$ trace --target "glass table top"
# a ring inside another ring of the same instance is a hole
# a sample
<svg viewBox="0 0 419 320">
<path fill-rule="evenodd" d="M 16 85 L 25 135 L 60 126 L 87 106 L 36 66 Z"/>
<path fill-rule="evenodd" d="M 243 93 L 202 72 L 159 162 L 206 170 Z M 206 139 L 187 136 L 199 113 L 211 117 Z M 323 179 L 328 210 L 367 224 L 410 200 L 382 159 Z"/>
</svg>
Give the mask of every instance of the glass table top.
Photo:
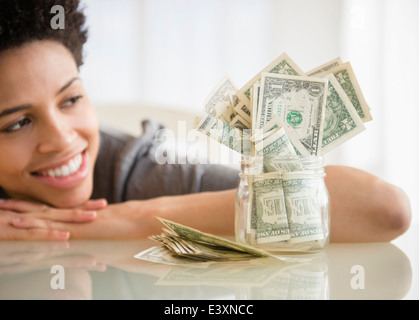
<svg viewBox="0 0 419 320">
<path fill-rule="evenodd" d="M 415 248 L 419 242 L 418 227 L 409 229 L 407 234 L 390 243 L 330 244 L 323 253 L 292 256 L 292 260 L 288 262 L 263 258 L 240 262 L 221 262 L 208 265 L 177 266 L 152 263 L 134 258 L 137 253 L 156 245 L 152 240 L 119 240 L 115 241 L 71 240 L 67 242 L 44 242 L 0 241 L 0 299 L 99 299 L 180 300 L 268 300 L 301 299 L 319 300 L 330 299 L 419 299 L 418 270 L 419 252 Z"/>
</svg>

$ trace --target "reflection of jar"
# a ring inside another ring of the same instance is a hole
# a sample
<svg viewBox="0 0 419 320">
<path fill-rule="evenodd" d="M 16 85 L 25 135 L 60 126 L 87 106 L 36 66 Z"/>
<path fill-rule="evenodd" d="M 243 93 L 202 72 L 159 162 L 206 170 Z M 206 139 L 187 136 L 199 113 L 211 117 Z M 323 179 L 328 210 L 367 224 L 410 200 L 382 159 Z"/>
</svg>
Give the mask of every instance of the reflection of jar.
<svg viewBox="0 0 419 320">
<path fill-rule="evenodd" d="M 308 157 L 290 158 L 242 157 L 241 181 L 237 190 L 235 227 L 236 241 L 272 252 L 306 252 L 315 251 L 325 248 L 329 241 L 329 199 L 327 190 L 324 181 L 325 173 L 322 157 Z"/>
</svg>

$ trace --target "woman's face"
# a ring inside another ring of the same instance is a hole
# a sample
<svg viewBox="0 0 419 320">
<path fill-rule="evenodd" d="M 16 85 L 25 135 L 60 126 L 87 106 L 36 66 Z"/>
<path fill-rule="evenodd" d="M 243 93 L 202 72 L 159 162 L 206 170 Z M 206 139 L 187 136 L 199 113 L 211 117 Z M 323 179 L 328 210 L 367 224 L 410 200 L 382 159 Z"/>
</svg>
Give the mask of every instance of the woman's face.
<svg viewBox="0 0 419 320">
<path fill-rule="evenodd" d="M 14 198 L 39 201 L 60 208 L 79 206 L 90 198 L 93 186 L 93 171 L 99 147 L 99 133 L 97 119 L 93 108 L 83 88 L 73 56 L 62 44 L 50 41 L 37 41 L 0 53 L 0 185 L 8 195 Z"/>
</svg>

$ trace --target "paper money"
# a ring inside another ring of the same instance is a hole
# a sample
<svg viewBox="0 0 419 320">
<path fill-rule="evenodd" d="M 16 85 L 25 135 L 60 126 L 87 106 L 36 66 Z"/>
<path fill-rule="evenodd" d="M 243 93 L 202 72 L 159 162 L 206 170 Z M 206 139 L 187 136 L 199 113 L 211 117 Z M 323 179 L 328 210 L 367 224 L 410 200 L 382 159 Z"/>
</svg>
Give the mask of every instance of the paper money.
<svg viewBox="0 0 419 320">
<path fill-rule="evenodd" d="M 356 110 L 363 122 L 366 122 L 372 120 L 372 117 L 369 110 L 369 106 L 367 104 L 363 95 L 360 87 L 353 71 L 350 63 L 348 62 L 333 68 L 328 72 L 334 74 L 334 75 Z"/>
<path fill-rule="evenodd" d="M 258 249 L 227 240 L 227 239 L 203 232 L 169 220 L 161 218 L 158 218 L 162 223 L 180 237 L 188 240 L 195 241 L 199 243 L 219 246 L 224 248 L 246 253 L 256 256 L 271 256 L 268 253 Z"/>
<path fill-rule="evenodd" d="M 277 115 L 284 123 L 283 127 L 298 156 L 315 155 L 324 155 L 365 129 L 353 112 L 355 110 L 363 123 L 372 119 L 371 115 L 351 66 L 349 62 L 343 64 L 340 58 L 334 59 L 305 73 L 298 66 L 289 56 L 284 53 L 267 66 L 238 91 L 228 75 L 214 88 L 204 104 L 204 110 L 208 116 L 200 119 L 193 127 L 224 145 L 243 154 L 256 154 L 255 144 L 261 139 L 261 129 L 265 140 L 268 136 L 265 125 Z M 334 82 L 326 85 L 326 80 Z M 251 142 L 247 141 L 251 135 Z M 209 120 L 213 117 L 218 120 Z M 334 92 L 329 93 L 329 89 Z M 246 129 L 251 129 L 251 133 Z M 274 133 L 273 129 L 270 134 Z"/>
<path fill-rule="evenodd" d="M 328 94 L 325 115 L 325 123 L 323 131 L 321 154 L 325 154 L 334 149 L 341 144 L 363 131 L 365 128 L 361 119 L 347 96 L 333 74 L 329 74 L 327 78 L 329 81 Z"/>
<path fill-rule="evenodd" d="M 226 75 L 217 86 L 213 90 L 206 99 L 204 103 L 204 109 L 206 113 L 217 119 L 220 119 L 226 123 L 228 123 L 233 120 L 234 116 L 234 110 L 231 104 L 230 100 L 230 96 L 236 93 L 237 89 L 230 78 Z"/>
<path fill-rule="evenodd" d="M 297 246 L 303 250 L 310 247 L 312 243 L 326 241 L 324 221 L 322 211 L 325 205 L 319 202 L 318 192 L 325 188 L 323 179 L 313 167 L 311 160 L 305 161 L 310 156 L 316 157 L 327 154 L 365 129 L 363 123 L 372 119 L 369 107 L 365 101 L 357 80 L 349 62 L 343 63 L 339 57 L 304 73 L 289 56 L 283 54 L 265 68 L 238 90 L 227 76 L 211 93 L 205 104 L 206 115 L 195 123 L 195 128 L 224 145 L 240 153 L 263 158 L 263 174 L 247 174 L 248 192 L 248 204 L 243 221 L 246 229 L 247 242 L 254 246 L 274 244 L 284 250 L 291 250 Z M 168 242 L 167 246 L 185 256 L 185 246 Z"/>
<path fill-rule="evenodd" d="M 290 233 L 286 209 L 285 207 L 284 194 L 282 186 L 281 173 L 266 173 L 254 179 L 252 186 L 254 193 L 254 198 L 256 209 L 256 214 L 257 218 L 256 225 L 256 240 L 259 244 L 286 240 L 290 238 Z"/>
<path fill-rule="evenodd" d="M 289 76 L 266 73 L 262 73 L 261 90 L 259 100 L 255 127 L 258 129 L 262 128 L 274 115 L 278 115 L 288 128 L 296 133 L 300 141 L 311 155 L 320 155 L 326 102 L 327 96 L 327 79 L 295 76 Z"/>
<path fill-rule="evenodd" d="M 330 70 L 342 64 L 342 62 L 340 58 L 337 58 L 324 64 L 311 70 L 306 73 L 306 76 L 313 77 L 313 76 L 317 77 L 321 77 L 325 76 L 330 73 Z"/>
<path fill-rule="evenodd" d="M 250 129 L 251 126 L 249 122 L 239 114 L 236 114 L 232 120 L 229 125 L 233 127 L 241 129 L 241 130 Z"/>
<path fill-rule="evenodd" d="M 215 140 L 221 144 L 226 146 L 239 153 L 244 154 L 250 154 L 250 135 L 243 130 L 236 127 L 231 126 L 220 119 L 217 119 L 208 114 L 201 118 L 198 118 L 195 122 L 194 128 L 198 131 Z"/>
<path fill-rule="evenodd" d="M 244 100 L 245 104 L 250 104 L 250 89 L 257 81 L 261 79 L 262 73 L 265 72 L 280 74 L 291 75 L 303 75 L 304 73 L 290 57 L 285 53 L 284 53 L 272 62 L 254 77 L 245 85 L 239 90 L 239 98 Z"/>
<path fill-rule="evenodd" d="M 319 202 L 318 192 L 320 188 L 324 187 L 322 181 L 323 177 L 313 178 L 306 174 L 299 172 L 290 172 L 282 175 L 286 209 L 288 217 L 290 230 L 290 242 L 304 242 L 325 239 L 324 230 L 327 229 L 323 226 L 322 211 L 323 204 Z"/>
</svg>

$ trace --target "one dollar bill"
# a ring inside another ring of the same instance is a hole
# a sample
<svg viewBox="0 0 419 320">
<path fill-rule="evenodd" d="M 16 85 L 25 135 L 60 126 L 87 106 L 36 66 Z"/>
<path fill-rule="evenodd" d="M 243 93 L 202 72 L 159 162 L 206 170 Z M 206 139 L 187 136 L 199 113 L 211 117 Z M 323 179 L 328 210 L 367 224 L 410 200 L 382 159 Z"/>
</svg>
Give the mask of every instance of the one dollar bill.
<svg viewBox="0 0 419 320">
<path fill-rule="evenodd" d="M 276 115 L 279 116 L 286 126 L 297 135 L 300 141 L 310 155 L 320 155 L 327 95 L 328 79 L 297 76 L 290 76 L 267 73 L 262 73 L 261 87 L 256 120 L 256 128 L 260 129 Z"/>
</svg>

